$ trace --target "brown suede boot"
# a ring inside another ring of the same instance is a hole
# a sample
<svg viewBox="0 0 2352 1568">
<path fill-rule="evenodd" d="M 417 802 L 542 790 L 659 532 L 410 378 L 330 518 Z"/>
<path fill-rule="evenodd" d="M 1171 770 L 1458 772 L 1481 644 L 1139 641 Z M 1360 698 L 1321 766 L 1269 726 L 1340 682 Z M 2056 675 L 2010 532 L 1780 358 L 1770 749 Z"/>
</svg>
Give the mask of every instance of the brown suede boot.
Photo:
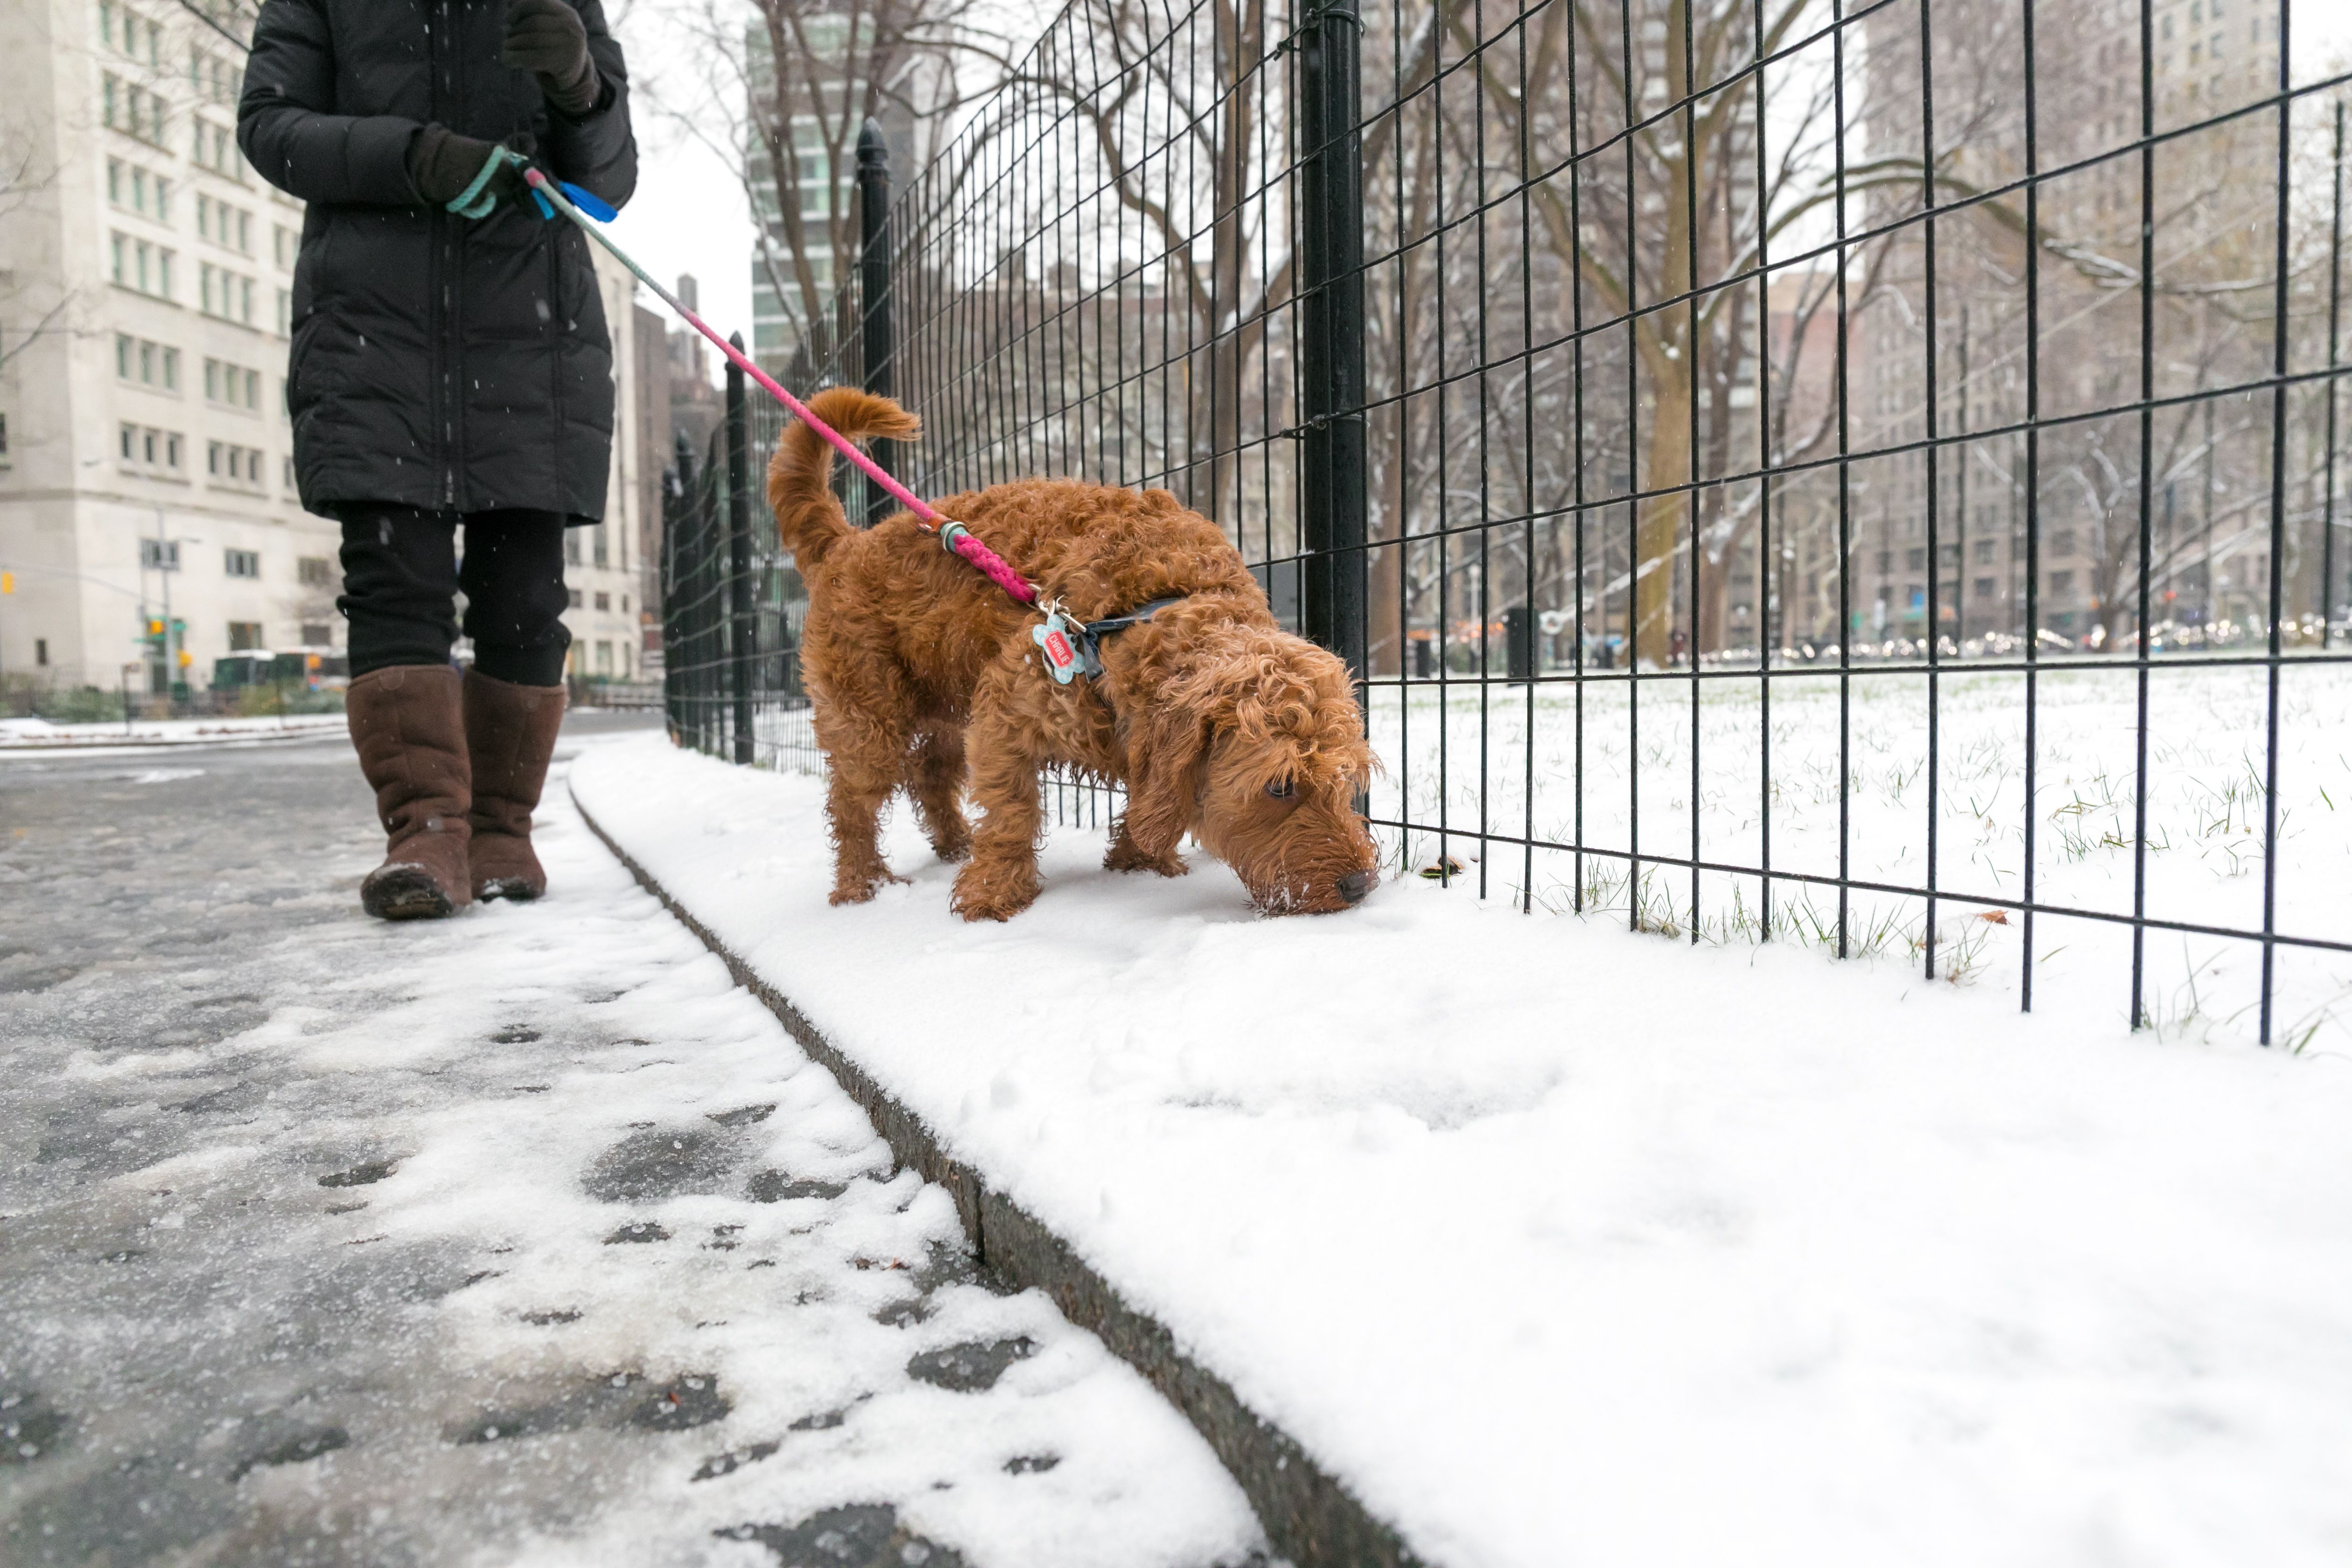
<svg viewBox="0 0 2352 1568">
<path fill-rule="evenodd" d="M 373 671 L 352 681 L 345 697 L 349 729 L 365 776 L 376 792 L 379 817 L 388 836 L 387 858 L 362 885 L 362 905 L 370 914 L 390 920 L 446 917 L 472 900 L 467 850 L 471 793 L 457 671 L 446 666 L 400 666 Z"/>
<path fill-rule="evenodd" d="M 566 705 L 565 688 L 523 686 L 469 670 L 464 677 L 465 728 L 473 779 L 469 854 L 473 895 L 481 899 L 530 900 L 545 892 L 546 876 L 530 843 L 530 814 L 539 801 Z"/>
</svg>

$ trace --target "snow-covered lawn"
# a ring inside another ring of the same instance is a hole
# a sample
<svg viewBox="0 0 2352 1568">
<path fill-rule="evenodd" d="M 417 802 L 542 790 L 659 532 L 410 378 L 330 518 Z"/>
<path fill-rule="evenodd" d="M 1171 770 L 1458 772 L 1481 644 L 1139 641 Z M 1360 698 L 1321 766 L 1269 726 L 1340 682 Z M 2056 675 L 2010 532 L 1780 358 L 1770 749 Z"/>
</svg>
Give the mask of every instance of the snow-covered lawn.
<svg viewBox="0 0 2352 1568">
<path fill-rule="evenodd" d="M 1664 677 L 1642 682 L 1636 711 L 1622 679 L 1584 686 L 1580 800 L 1577 690 L 1572 686 L 1376 689 L 1372 734 L 1387 770 L 1372 793 L 1374 816 L 1449 827 L 1445 848 L 1490 895 L 1571 908 L 1578 875 L 1571 853 L 1477 839 L 1478 833 L 1690 859 L 1693 852 L 1690 682 Z M 2263 926 L 2266 676 L 2259 668 L 2159 668 L 2150 679 L 2146 910 L 2150 918 L 2259 932 Z M 1935 798 L 1939 971 L 2015 999 L 2023 950 L 2019 917 L 1995 925 L 1969 898 L 2025 898 L 2026 744 L 2023 677 L 1959 672 L 1942 677 Z M 1698 706 L 1698 859 L 1720 865 L 1762 866 L 1767 826 L 1774 870 L 1835 878 L 1840 868 L 1840 698 L 1835 675 L 1775 678 L 1769 703 L 1770 795 L 1764 792 L 1765 709 L 1757 680 L 1706 680 Z M 2044 904 L 2126 916 L 2133 910 L 2137 689 L 2131 670 L 2062 665 L 2039 677 L 2032 898 Z M 2344 942 L 2352 931 L 2352 668 L 2291 664 L 2282 678 L 2277 931 Z M 1850 702 L 1849 873 L 1855 880 L 1918 888 L 1928 882 L 1928 684 L 1922 672 L 1857 674 Z M 2157 931 L 2147 939 L 2147 1006 L 2161 1026 L 2253 1038 L 2261 969 L 2258 942 Z M 2131 939 L 2126 926 L 2045 915 L 2036 921 L 2036 1006 L 2079 1012 L 2085 1027 L 2127 1018 Z M 2278 949 L 2277 1038 L 2352 1048 L 2352 954 Z M 1917 961 L 1925 900 L 1864 889 L 1851 895 L 1851 944 Z M 1750 941 L 1759 930 L 1760 879 L 1714 871 L 1701 876 L 1698 931 L 1709 940 Z M 1823 942 L 1836 928 L 1836 889 L 1780 879 L 1771 889 L 1776 935 Z M 1688 869 L 1647 864 L 1637 890 L 1645 925 L 1686 932 L 1691 921 Z M 1624 858 L 1589 854 L 1583 861 L 1585 908 L 1625 916 L 1629 898 Z M 1439 836 L 1418 832 L 1396 847 L 1400 865 L 1434 865 Z"/>
<path fill-rule="evenodd" d="M 1181 882 L 1102 873 L 1098 834 L 1056 831 L 1041 901 L 1006 926 L 967 927 L 947 911 L 950 875 L 896 819 L 892 861 L 910 879 L 863 907 L 832 910 L 819 786 L 806 777 L 730 767 L 644 738 L 596 747 L 574 765 L 572 791 L 604 830 L 991 1183 L 1043 1221 L 1434 1562 L 1457 1568 L 1601 1564 L 1966 1565 L 2340 1563 L 2352 1548 L 2352 1059 L 2124 1029 L 2063 1008 L 2022 1017 L 1997 986 L 1929 985 L 1895 958 L 1840 965 L 1801 944 L 1699 946 L 1591 921 L 1536 917 L 1414 879 L 1391 884 L 1346 916 L 1255 920 L 1232 876 L 1200 854 Z M 2045 723 L 2053 741 L 2089 748 L 2089 725 Z M 2209 726 L 2179 742 L 2228 750 Z"/>
<path fill-rule="evenodd" d="M 342 731 L 347 721 L 341 713 L 242 718 L 222 717 L 180 720 L 135 720 L 131 722 L 56 724 L 37 718 L 0 719 L 0 751 L 173 745 L 213 745 L 240 742 L 259 742 L 284 736 Z"/>
</svg>

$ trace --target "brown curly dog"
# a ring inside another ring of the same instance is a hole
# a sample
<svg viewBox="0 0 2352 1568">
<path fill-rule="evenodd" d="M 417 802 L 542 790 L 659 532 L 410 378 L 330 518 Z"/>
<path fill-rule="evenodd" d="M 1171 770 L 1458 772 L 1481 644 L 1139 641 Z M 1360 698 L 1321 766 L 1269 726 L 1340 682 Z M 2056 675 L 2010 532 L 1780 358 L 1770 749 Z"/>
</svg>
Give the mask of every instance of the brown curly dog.
<svg viewBox="0 0 2352 1568">
<path fill-rule="evenodd" d="M 1037 898 L 1041 769 L 1057 763 L 1126 786 L 1129 801 L 1104 862 L 1109 869 L 1184 873 L 1177 847 L 1188 830 L 1235 871 L 1261 909 L 1277 913 L 1332 911 L 1360 900 L 1377 883 L 1375 847 L 1352 803 L 1373 766 L 1347 669 L 1333 655 L 1277 627 L 1262 590 L 1217 527 L 1159 490 L 1139 493 L 1071 481 L 1025 480 L 947 498 L 937 503 L 1083 620 L 1099 619 L 1181 595 L 1181 602 L 1102 641 L 1103 677 L 1057 685 L 1030 637 L 1040 619 L 899 512 L 869 531 L 853 531 L 829 486 L 834 451 L 798 422 L 782 437 L 769 471 L 768 499 L 811 593 L 802 658 L 818 739 L 831 763 L 828 815 L 837 858 L 833 903 L 865 901 L 891 876 L 877 844 L 880 811 L 903 785 L 940 858 L 963 861 L 951 902 L 966 919 L 1007 920 Z M 919 422 L 892 401 L 839 387 L 813 398 L 811 412 L 847 437 L 912 438 Z M 960 804 L 965 789 L 985 815 L 968 829 Z"/>
</svg>

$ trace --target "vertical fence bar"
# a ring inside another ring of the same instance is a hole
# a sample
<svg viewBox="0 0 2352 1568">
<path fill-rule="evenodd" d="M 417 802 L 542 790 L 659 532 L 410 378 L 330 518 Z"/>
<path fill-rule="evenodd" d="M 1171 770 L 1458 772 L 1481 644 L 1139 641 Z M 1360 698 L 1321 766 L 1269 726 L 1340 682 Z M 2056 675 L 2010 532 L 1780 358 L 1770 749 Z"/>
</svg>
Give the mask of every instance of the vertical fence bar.
<svg viewBox="0 0 2352 1568">
<path fill-rule="evenodd" d="M 2139 389 L 2137 510 L 2138 514 L 2137 628 L 2135 649 L 2136 730 L 2133 857 L 2133 916 L 2129 1005 L 2129 1026 L 2136 1030 L 2146 1025 L 2146 920 L 2147 880 L 2148 735 L 2150 714 L 2150 628 L 2152 611 L 2153 494 L 2155 363 L 2155 274 L 2154 10 L 2152 0 L 2140 0 L 2138 25 L 2140 105 L 2139 128 Z"/>
<path fill-rule="evenodd" d="M 857 184 L 861 227 L 859 262 L 862 321 L 863 384 L 866 391 L 882 396 L 895 396 L 895 339 L 891 293 L 892 258 L 888 152 L 881 129 L 872 118 L 866 119 L 857 142 Z M 866 517 L 869 527 L 886 518 L 896 505 L 879 486 L 863 479 L 867 496 Z M 896 478 L 895 442 L 877 438 L 868 448 L 877 465 Z"/>
<path fill-rule="evenodd" d="M 2288 372 L 2290 365 L 2292 136 L 2291 3 L 2282 0 L 2276 18 L 2277 88 L 2272 375 L 2266 659 L 2266 723 L 2259 1042 L 2268 1047 L 2273 1040 L 2279 823 L 2280 726 L 2286 515 Z"/>
<path fill-rule="evenodd" d="M 1301 232 L 1301 533 L 1306 557 L 1301 607 L 1307 635 L 1347 661 L 1360 687 L 1368 674 L 1366 636 L 1367 448 L 1364 415 L 1365 349 L 1362 189 L 1359 77 L 1362 25 L 1355 0 L 1327 0 L 1310 12 L 1300 50 L 1300 110 L 1307 152 L 1299 177 Z"/>
<path fill-rule="evenodd" d="M 2336 513 L 2338 439 L 2336 370 L 2339 366 L 2344 180 L 2345 107 L 2340 97 L 2333 106 L 2332 190 L 2330 226 L 2326 367 L 2330 373 L 2325 383 L 2326 410 L 2320 609 L 2322 652 L 2331 649 L 2335 596 L 2336 593 Z"/>
<path fill-rule="evenodd" d="M 2035 69 L 2035 0 L 2021 0 L 2025 230 L 2024 264 L 2025 314 L 2024 335 L 2025 421 L 2022 487 L 2025 530 L 2025 688 L 2021 878 L 2020 1006 L 2031 1011 L 2035 967 L 2040 630 L 2040 583 L 2041 360 L 2040 202 L 2039 132 Z"/>
<path fill-rule="evenodd" d="M 755 677 L 753 610 L 751 595 L 748 406 L 745 378 L 740 366 L 730 361 L 726 394 L 727 502 L 730 597 L 726 644 L 730 654 L 733 718 L 733 762 L 749 765 L 754 759 L 753 685 Z M 730 340 L 739 352 L 744 347 L 740 331 Z"/>
<path fill-rule="evenodd" d="M 682 743 L 688 731 L 685 689 L 684 639 L 682 615 L 681 551 L 688 527 L 692 469 L 691 448 L 684 430 L 675 432 L 673 465 L 665 480 L 663 495 L 662 613 L 665 706 L 668 731 L 674 742 Z"/>
<path fill-rule="evenodd" d="M 1925 370 L 1926 620 L 1923 634 L 1927 660 L 1927 718 L 1925 803 L 1924 978 L 1931 981 L 1936 977 L 1938 908 L 1942 672 L 1942 482 L 1940 440 L 1942 432 L 1939 371 L 1937 213 L 1940 189 L 1936 157 L 1934 34 L 1930 4 L 1923 0 L 1918 13 L 1922 129 L 1921 183 L 1924 279 Z M 1954 572 L 1956 600 L 1964 563 Z"/>
</svg>

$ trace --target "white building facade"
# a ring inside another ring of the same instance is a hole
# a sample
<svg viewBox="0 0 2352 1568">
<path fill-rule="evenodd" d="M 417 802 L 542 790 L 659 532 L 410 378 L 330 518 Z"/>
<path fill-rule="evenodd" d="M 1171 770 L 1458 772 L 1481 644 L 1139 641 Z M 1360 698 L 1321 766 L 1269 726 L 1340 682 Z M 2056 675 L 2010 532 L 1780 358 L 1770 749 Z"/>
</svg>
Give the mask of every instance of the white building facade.
<svg viewBox="0 0 2352 1568">
<path fill-rule="evenodd" d="M 303 210 L 245 166 L 234 139 L 243 52 L 187 6 L 115 0 L 19 0 L 0 9 L 0 128 L 13 185 L 0 220 L 0 545 L 15 591 L 0 597 L 0 673 L 46 684 L 162 690 L 173 674 L 202 687 L 216 657 L 245 648 L 341 646 L 335 525 L 303 511 L 294 491 L 284 390 L 291 275 Z M 249 30 L 251 11 L 208 6 L 230 34 Z M 168 601 L 175 631 L 168 649 L 150 632 Z"/>
<path fill-rule="evenodd" d="M 134 697 L 210 685 L 215 660 L 234 651 L 344 647 L 337 523 L 302 510 L 294 481 L 285 393 L 292 275 L 304 209 L 247 167 L 236 145 L 236 107 L 254 7 L 224 0 L 10 0 L 0 15 L 0 566 L 14 591 L 0 595 L 0 680 L 51 688 L 129 688 Z M 568 537 L 572 675 L 625 681 L 642 669 L 642 584 L 632 279 L 597 253 L 620 392 L 606 520 Z"/>
<path fill-rule="evenodd" d="M 661 458 L 639 451 L 641 377 L 637 373 L 640 337 L 635 327 L 635 279 L 603 248 L 591 245 L 612 347 L 615 390 L 614 442 L 604 518 L 593 526 L 569 530 L 566 543 L 566 577 L 572 603 L 564 622 L 573 637 L 566 670 L 574 680 L 627 682 L 642 679 L 643 637 L 639 617 L 645 582 L 640 510 L 646 489 L 638 480 L 645 462 Z"/>
</svg>

